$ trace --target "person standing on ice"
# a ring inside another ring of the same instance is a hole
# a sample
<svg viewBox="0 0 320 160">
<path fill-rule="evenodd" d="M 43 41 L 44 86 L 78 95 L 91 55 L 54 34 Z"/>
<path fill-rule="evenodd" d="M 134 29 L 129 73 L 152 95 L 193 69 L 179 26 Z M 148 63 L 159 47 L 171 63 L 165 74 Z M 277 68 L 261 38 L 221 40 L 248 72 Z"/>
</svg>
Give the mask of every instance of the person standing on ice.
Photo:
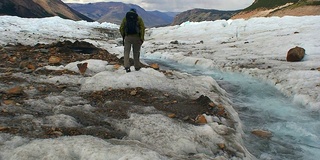
<svg viewBox="0 0 320 160">
<path fill-rule="evenodd" d="M 141 17 L 137 15 L 136 9 L 132 8 L 127 12 L 125 17 L 124 17 L 120 26 L 120 31 L 122 36 L 124 40 L 123 44 L 124 46 L 124 65 L 126 72 L 130 72 L 130 64 L 129 60 L 131 48 L 131 46 L 133 50 L 133 54 L 134 64 L 135 70 L 140 70 L 141 66 L 140 65 L 140 50 L 142 45 L 144 41 L 145 28 L 144 23 Z"/>
</svg>

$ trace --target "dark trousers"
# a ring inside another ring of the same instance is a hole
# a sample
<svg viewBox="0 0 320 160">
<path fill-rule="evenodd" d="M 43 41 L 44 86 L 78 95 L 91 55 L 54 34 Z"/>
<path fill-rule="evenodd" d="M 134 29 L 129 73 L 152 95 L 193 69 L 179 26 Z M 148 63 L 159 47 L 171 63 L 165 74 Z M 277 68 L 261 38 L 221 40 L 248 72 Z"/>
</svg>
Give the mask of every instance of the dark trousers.
<svg viewBox="0 0 320 160">
<path fill-rule="evenodd" d="M 137 35 L 129 35 L 125 37 L 124 44 L 124 66 L 125 68 L 129 68 L 130 67 L 130 63 L 129 61 L 131 48 L 133 49 L 133 53 L 134 65 L 135 68 L 140 68 L 140 49 L 142 44 L 141 43 L 140 37 Z"/>
</svg>

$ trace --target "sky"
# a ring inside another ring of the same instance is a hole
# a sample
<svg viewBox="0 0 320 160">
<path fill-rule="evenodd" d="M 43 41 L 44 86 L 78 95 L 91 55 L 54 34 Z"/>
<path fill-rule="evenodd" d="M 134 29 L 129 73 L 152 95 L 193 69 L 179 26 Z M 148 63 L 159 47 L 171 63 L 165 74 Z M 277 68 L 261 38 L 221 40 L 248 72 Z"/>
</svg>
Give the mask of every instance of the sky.
<svg viewBox="0 0 320 160">
<path fill-rule="evenodd" d="M 184 11 L 196 8 L 210 9 L 225 10 L 236 10 L 245 8 L 249 6 L 253 3 L 254 0 L 110 0 L 112 1 L 107 0 L 62 0 L 63 2 L 68 3 L 84 3 L 105 2 L 111 2 L 111 1 L 117 2 L 130 3 L 135 4 L 140 6 L 146 10 L 150 11 L 157 10 L 161 11 L 178 12 Z"/>
<path fill-rule="evenodd" d="M 266 97 L 259 103 L 252 106 L 244 106 L 244 110 L 252 111 L 257 108 L 269 116 L 276 115 L 271 126 L 266 125 L 263 119 L 257 115 L 258 119 L 263 121 L 262 125 L 263 129 L 271 130 L 274 135 L 271 140 L 272 144 L 286 144 L 278 150 L 271 147 L 267 147 L 285 156 L 291 152 L 303 154 L 298 159 L 315 159 L 320 156 L 319 145 L 320 137 L 319 133 L 320 91 L 320 63 L 320 35 L 320 16 L 314 16 L 296 17 L 286 16 L 281 18 L 277 17 L 211 21 L 201 22 L 186 22 L 180 25 L 148 29 L 141 52 L 141 58 L 162 60 L 168 63 L 172 60 L 183 68 L 196 68 L 198 76 L 172 70 L 172 76 L 168 77 L 162 72 L 149 68 L 143 68 L 136 72 L 132 66 L 132 72 L 126 73 L 123 67 L 117 68 L 105 61 L 90 59 L 59 66 L 43 66 L 51 70 L 68 70 L 79 72 L 76 66 L 80 63 L 87 62 L 89 67 L 84 76 L 80 75 L 44 75 L 17 73 L 10 73 L 17 77 L 28 78 L 28 82 L 41 83 L 63 84 L 81 87 L 81 91 L 98 91 L 104 89 L 141 87 L 147 89 L 155 89 L 176 94 L 181 94 L 196 98 L 203 94 L 209 97 L 216 103 L 222 103 L 236 124 L 235 130 L 228 125 L 223 118 L 204 114 L 208 122 L 204 125 L 190 125 L 170 118 L 151 107 L 131 106 L 137 113 L 130 114 L 129 118 L 120 120 L 105 116 L 105 121 L 129 135 L 123 139 L 115 140 L 107 140 L 89 136 L 64 136 L 52 139 L 31 139 L 0 132 L 0 159 L 23 159 L 27 160 L 38 159 L 105 159 L 105 157 L 112 159 L 185 159 L 195 156 L 199 159 L 233 159 L 227 156 L 238 155 L 250 155 L 242 143 L 242 124 L 235 109 L 230 102 L 231 94 L 227 94 L 218 84 L 224 78 L 214 79 L 207 74 L 214 74 L 219 71 L 237 73 L 247 77 L 253 77 L 267 85 L 275 87 L 279 91 L 292 103 L 297 104 L 297 108 L 286 108 L 270 102 L 275 101 Z M 118 30 L 119 26 L 108 23 L 77 21 L 68 20 L 57 17 L 27 19 L 23 18 L 7 16 L 0 16 L 0 45 L 15 44 L 34 45 L 38 43 L 50 43 L 63 40 L 84 40 L 119 56 L 123 56 L 123 46 L 119 45 L 121 38 L 108 40 L 108 36 L 96 28 L 108 28 Z M 46 115 L 39 117 L 30 114 L 26 115 L 15 114 L 9 119 L 24 120 L 41 126 L 64 127 L 73 127 L 81 125 L 80 121 L 63 111 L 70 111 L 74 109 L 85 110 L 89 114 L 94 113 L 96 108 L 88 102 L 78 101 L 79 96 L 70 94 L 67 89 L 59 95 L 51 94 L 47 98 L 27 101 L 28 107 L 54 111 L 54 115 Z M 306 48 L 306 54 L 303 60 L 295 63 L 286 61 L 286 51 L 296 46 Z M 11 114 L 16 110 L 25 110 L 24 106 L 16 106 L 0 105 L 0 110 L 10 110 Z M 258 156 L 259 159 L 285 159 L 274 157 L 269 153 L 264 153 Z M 231 152 L 222 152 L 216 146 L 221 143 L 226 145 Z M 257 96 L 262 92 L 269 94 L 265 88 L 252 87 L 258 89 Z M 229 85 L 236 90 L 241 89 L 242 85 L 236 86 Z M 275 112 L 265 111 L 266 108 L 275 109 Z M 298 142 L 293 145 L 285 145 L 291 141 Z M 0 123 L 0 127 L 5 127 L 8 123 Z M 251 101 L 255 99 L 254 95 L 246 100 Z M 6 118 L 0 118 L 0 122 L 5 122 Z M 295 119 L 301 119 L 301 123 L 296 122 Z M 171 44 L 175 40 L 179 44 Z M 234 81 L 240 80 L 234 77 Z M 244 105 L 245 101 L 239 104 Z"/>
</svg>

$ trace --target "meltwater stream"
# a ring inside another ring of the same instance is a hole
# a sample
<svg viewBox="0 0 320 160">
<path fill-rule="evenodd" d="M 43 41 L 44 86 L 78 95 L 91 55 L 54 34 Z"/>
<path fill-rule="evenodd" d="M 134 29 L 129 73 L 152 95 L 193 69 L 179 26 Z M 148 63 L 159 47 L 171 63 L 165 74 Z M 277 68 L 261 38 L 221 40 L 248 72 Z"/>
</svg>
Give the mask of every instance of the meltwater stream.
<svg viewBox="0 0 320 160">
<path fill-rule="evenodd" d="M 157 60 L 145 60 L 159 63 L 161 67 L 185 72 L 196 75 L 208 75 L 213 77 L 219 84 L 223 88 L 229 93 L 233 104 L 233 106 L 238 113 L 243 125 L 243 129 L 245 133 L 244 137 L 245 145 L 250 152 L 259 159 L 282 160 L 315 160 L 320 158 L 320 114 L 317 112 L 313 112 L 300 105 L 294 103 L 278 91 L 275 87 L 250 77 L 235 73 L 230 73 L 208 70 L 187 66 L 183 66 L 170 61 L 170 63 Z M 271 131 L 273 135 L 270 139 L 259 138 L 251 134 L 252 129 L 259 129 Z"/>
</svg>

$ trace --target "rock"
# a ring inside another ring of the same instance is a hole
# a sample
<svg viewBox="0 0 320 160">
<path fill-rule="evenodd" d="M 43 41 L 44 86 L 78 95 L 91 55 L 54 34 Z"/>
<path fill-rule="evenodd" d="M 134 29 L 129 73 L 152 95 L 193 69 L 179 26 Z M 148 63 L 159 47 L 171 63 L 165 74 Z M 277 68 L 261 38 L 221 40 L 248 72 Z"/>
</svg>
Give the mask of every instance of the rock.
<svg viewBox="0 0 320 160">
<path fill-rule="evenodd" d="M 137 94 L 137 90 L 132 90 L 130 93 L 130 95 L 135 96 Z"/>
<path fill-rule="evenodd" d="M 9 62 L 14 63 L 17 61 L 17 57 L 13 56 L 11 57 L 9 57 Z"/>
<path fill-rule="evenodd" d="M 198 103 L 204 106 L 210 105 L 208 104 L 212 102 L 210 98 L 207 96 L 202 95 L 200 96 L 199 97 L 199 98 L 195 100 L 198 102 Z"/>
<path fill-rule="evenodd" d="M 19 86 L 17 86 L 15 87 L 10 89 L 6 91 L 7 94 L 18 95 L 23 94 L 23 88 Z"/>
<path fill-rule="evenodd" d="M 0 131 L 3 131 L 8 129 L 8 127 L 6 127 L 0 126 Z"/>
<path fill-rule="evenodd" d="M 112 67 L 116 70 L 117 70 L 122 66 L 120 64 L 116 64 Z"/>
<path fill-rule="evenodd" d="M 217 144 L 220 149 L 225 149 L 225 147 L 226 147 L 224 143 L 219 143 Z"/>
<path fill-rule="evenodd" d="M 77 64 L 77 66 L 81 74 L 84 74 L 86 72 L 88 63 L 86 61 L 85 63 L 81 63 Z"/>
<path fill-rule="evenodd" d="M 33 71 L 36 69 L 36 66 L 30 63 L 27 65 L 27 68 Z"/>
<path fill-rule="evenodd" d="M 264 138 L 268 138 L 272 137 L 272 132 L 264 130 L 256 129 L 254 130 L 252 130 L 251 133 L 259 137 Z"/>
<path fill-rule="evenodd" d="M 179 43 L 176 39 L 175 41 L 171 41 L 170 44 L 179 44 Z"/>
<path fill-rule="evenodd" d="M 167 115 L 169 116 L 167 117 L 171 118 L 175 118 L 177 116 L 173 113 Z"/>
<path fill-rule="evenodd" d="M 156 70 L 159 70 L 160 68 L 158 64 L 154 63 L 150 65 L 150 67 Z"/>
<path fill-rule="evenodd" d="M 20 61 L 19 68 L 24 69 L 22 68 L 26 68 L 29 69 L 33 71 L 36 69 L 36 66 L 30 62 L 28 61 L 22 61 L 21 63 Z"/>
<path fill-rule="evenodd" d="M 2 102 L 6 105 L 11 105 L 15 104 L 15 101 L 11 100 L 5 100 Z"/>
<path fill-rule="evenodd" d="M 182 120 L 186 121 L 190 119 L 190 117 L 188 116 L 186 116 L 182 118 L 184 119 Z"/>
<path fill-rule="evenodd" d="M 318 67 L 317 70 L 320 71 L 320 67 Z"/>
<path fill-rule="evenodd" d="M 62 60 L 60 57 L 55 56 L 51 56 L 49 59 L 49 64 L 60 64 Z"/>
<path fill-rule="evenodd" d="M 305 49 L 297 46 L 298 47 L 292 48 L 288 51 L 286 60 L 289 62 L 296 62 L 301 61 L 304 57 L 305 53 Z"/>
<path fill-rule="evenodd" d="M 195 120 L 196 123 L 199 124 L 206 124 L 207 122 L 207 121 L 204 115 L 198 115 Z"/>
<path fill-rule="evenodd" d="M 209 105 L 211 107 L 216 107 L 216 104 L 214 102 L 210 102 Z"/>
</svg>

